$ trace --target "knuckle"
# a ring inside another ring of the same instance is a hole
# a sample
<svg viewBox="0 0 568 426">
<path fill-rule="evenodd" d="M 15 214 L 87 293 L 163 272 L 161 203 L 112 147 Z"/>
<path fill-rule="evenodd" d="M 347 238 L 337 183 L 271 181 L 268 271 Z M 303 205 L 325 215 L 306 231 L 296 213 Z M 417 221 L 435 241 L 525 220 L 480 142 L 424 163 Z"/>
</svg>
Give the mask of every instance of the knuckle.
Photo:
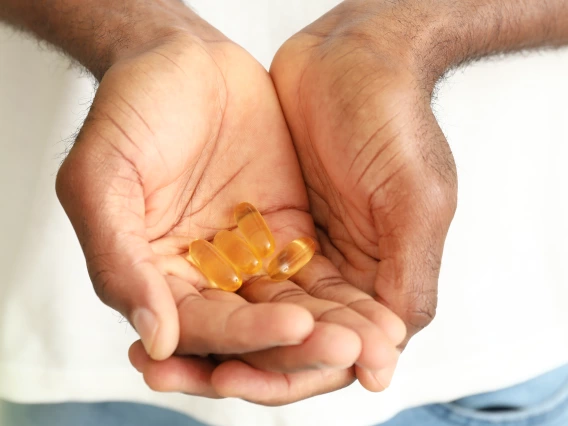
<svg viewBox="0 0 568 426">
<path fill-rule="evenodd" d="M 112 272 L 105 270 L 98 270 L 91 275 L 91 280 L 96 294 L 103 303 L 109 306 L 111 306 L 112 299 L 110 295 L 110 290 L 112 279 Z"/>
<path fill-rule="evenodd" d="M 335 275 L 326 275 L 328 276 L 318 277 L 314 282 L 309 285 L 306 289 L 312 296 L 317 297 L 325 298 L 324 295 L 325 293 L 328 297 L 333 294 L 334 290 L 339 290 L 346 285 L 346 281 L 341 276 Z M 331 290 L 331 294 L 329 293 Z"/>
<path fill-rule="evenodd" d="M 429 169 L 434 171 L 438 178 L 447 186 L 451 188 L 457 188 L 457 170 L 453 154 L 445 136 L 442 131 L 434 115 L 431 110 L 424 113 L 422 123 L 418 128 L 416 134 L 417 140 L 420 141 L 418 147 L 423 161 Z"/>
<path fill-rule="evenodd" d="M 68 174 L 69 176 L 67 161 L 64 161 L 60 167 L 57 173 L 55 185 L 56 194 L 61 204 L 64 205 L 69 191 L 69 179 Z"/>
<path fill-rule="evenodd" d="M 407 306 L 404 319 L 408 329 L 409 335 L 412 335 L 428 326 L 433 320 L 436 314 L 437 306 L 437 292 L 434 290 L 426 292 L 414 292 L 414 296 L 410 301 Z"/>
<path fill-rule="evenodd" d="M 418 308 L 407 312 L 407 322 L 410 327 L 409 328 L 414 331 L 414 333 L 423 329 L 429 325 L 433 320 L 436 312 L 436 308 L 427 307 L 422 309 Z"/>
<path fill-rule="evenodd" d="M 98 298 L 106 305 L 123 313 L 120 306 L 115 306 L 117 301 L 113 297 L 113 283 L 115 280 L 115 274 L 110 269 L 105 255 L 99 255 L 87 260 L 87 267 L 94 290 Z"/>
<path fill-rule="evenodd" d="M 422 193 L 424 201 L 430 206 L 429 210 L 433 210 L 433 213 L 437 215 L 433 217 L 441 218 L 446 222 L 450 222 L 454 215 L 457 207 L 457 186 L 449 185 L 445 181 L 437 179 L 431 179 Z"/>
</svg>

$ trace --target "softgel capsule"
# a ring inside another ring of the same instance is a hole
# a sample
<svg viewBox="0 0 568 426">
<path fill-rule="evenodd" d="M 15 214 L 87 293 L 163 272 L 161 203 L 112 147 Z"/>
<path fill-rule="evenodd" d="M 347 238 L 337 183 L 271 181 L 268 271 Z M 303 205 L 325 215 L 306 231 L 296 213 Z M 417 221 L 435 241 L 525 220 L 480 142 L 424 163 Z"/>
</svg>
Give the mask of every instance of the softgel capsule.
<svg viewBox="0 0 568 426">
<path fill-rule="evenodd" d="M 245 274 L 254 274 L 260 271 L 262 267 L 262 261 L 258 258 L 254 252 L 244 239 L 235 233 L 227 230 L 222 230 L 215 235 L 213 243 L 214 245 L 232 264 L 236 268 L 241 272 Z"/>
<path fill-rule="evenodd" d="M 262 259 L 270 256 L 274 252 L 275 246 L 275 242 L 273 236 L 264 219 L 257 209 L 251 203 L 240 203 L 235 209 L 234 215 L 238 228 L 254 252 Z"/>
<path fill-rule="evenodd" d="M 195 240 L 190 244 L 188 260 L 194 264 L 205 275 L 212 287 L 226 291 L 235 292 L 241 287 L 243 280 L 241 273 L 248 276 L 257 275 L 262 272 L 262 260 L 272 255 L 275 250 L 275 242 L 272 234 L 260 212 L 251 203 L 240 203 L 235 209 L 235 218 L 239 232 L 244 236 L 242 237 L 235 232 L 227 230 L 219 231 L 215 236 L 212 244 L 204 240 Z M 315 243 L 310 237 L 301 237 L 286 245 L 270 262 L 266 270 L 269 277 L 276 281 L 286 280 L 295 274 L 309 262 L 315 253 Z"/>
<path fill-rule="evenodd" d="M 195 240 L 190 244 L 189 251 L 190 260 L 198 267 L 208 280 L 213 288 L 218 288 L 222 290 L 233 292 L 238 290 L 242 284 L 242 277 L 226 257 L 219 252 L 212 244 L 204 240 Z"/>
<path fill-rule="evenodd" d="M 269 264 L 267 270 L 268 275 L 274 280 L 279 281 L 288 279 L 295 274 L 309 262 L 315 253 L 315 243 L 311 238 L 303 237 L 293 241 L 284 247 L 274 258 Z"/>
</svg>

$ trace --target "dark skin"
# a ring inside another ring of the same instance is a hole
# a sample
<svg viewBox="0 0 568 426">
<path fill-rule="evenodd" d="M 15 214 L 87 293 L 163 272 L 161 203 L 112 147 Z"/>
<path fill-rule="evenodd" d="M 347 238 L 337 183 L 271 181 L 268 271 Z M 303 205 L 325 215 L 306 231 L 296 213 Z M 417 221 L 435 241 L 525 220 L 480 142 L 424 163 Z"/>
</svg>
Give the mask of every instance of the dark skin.
<svg viewBox="0 0 568 426">
<path fill-rule="evenodd" d="M 445 237 L 456 207 L 456 174 L 451 152 L 431 111 L 430 100 L 435 81 L 449 68 L 466 60 L 495 52 L 545 45 L 561 45 L 568 40 L 566 1 L 468 0 L 459 3 L 447 1 L 346 1 L 286 42 L 275 57 L 269 77 L 251 57 L 177 2 L 164 0 L 139 4 L 125 2 L 119 11 L 111 4 L 59 0 L 31 6 L 15 0 L 0 1 L 0 17 L 55 44 L 89 68 L 102 82 L 91 113 L 58 177 L 58 194 L 81 241 L 95 288 L 102 300 L 128 317 L 145 341 L 132 346 L 130 359 L 153 389 L 214 397 L 234 396 L 264 404 L 278 405 L 341 388 L 358 378 L 367 389 L 377 391 L 388 386 L 396 364 L 396 346 L 403 347 L 411 336 L 429 323 L 435 314 L 437 282 Z M 217 229 L 232 227 L 229 210 L 244 198 L 257 204 L 275 231 L 278 246 L 299 235 L 317 236 L 322 252 L 291 281 L 275 284 L 260 280 L 246 284 L 237 295 L 208 290 L 199 292 L 200 276 L 182 259 L 187 237 L 211 238 Z M 222 355 L 217 362 L 190 356 L 207 353 Z M 156 322 L 151 326 L 142 312 L 151 312 Z"/>
<path fill-rule="evenodd" d="M 202 278 L 184 258 L 191 237 L 211 239 L 218 230 L 236 226 L 231 212 L 238 202 L 246 200 L 255 204 L 265 217 L 276 238 L 277 249 L 298 236 L 316 236 L 299 164 L 269 74 L 245 51 L 180 5 L 186 19 L 143 46 L 108 54 L 113 64 L 104 72 L 91 111 L 75 143 L 58 174 L 57 192 L 82 245 L 94 288 L 101 300 L 127 317 L 142 337 L 147 358 L 157 361 L 168 359 L 178 368 L 199 373 L 201 385 L 189 390 L 181 372 L 151 375 L 151 367 L 143 368 L 148 383 L 153 389 L 166 390 L 172 386 L 188 392 L 211 397 L 242 390 L 244 382 L 269 383 L 271 390 L 249 400 L 278 404 L 341 388 L 354 381 L 354 363 L 374 374 L 386 368 L 393 369 L 399 355 L 396 345 L 402 341 L 406 331 L 400 319 L 370 296 L 345 281 L 335 266 L 319 253 L 294 281 L 246 283 L 239 295 L 213 290 L 200 291 Z M 136 356 L 136 344 L 131 354 L 134 365 L 142 357 Z M 216 361 L 199 357 L 213 353 Z M 184 358 L 168 358 L 174 353 Z M 163 383 L 169 377 L 175 381 Z"/>
<path fill-rule="evenodd" d="M 342 11 L 334 10 L 289 40 L 279 51 L 273 63 L 271 71 L 287 121 L 291 131 L 305 179 L 312 212 L 324 253 L 339 269 L 344 277 L 393 310 L 405 321 L 408 331 L 406 341 L 433 319 L 436 307 L 436 291 L 444 240 L 456 207 L 457 183 L 456 169 L 450 149 L 430 109 L 428 96 L 420 90 L 408 66 L 396 59 L 396 52 L 382 52 L 368 47 L 368 40 L 361 36 L 332 36 L 324 32 L 328 25 L 338 26 L 337 17 Z M 289 67 L 292 60 L 297 66 Z"/>
</svg>

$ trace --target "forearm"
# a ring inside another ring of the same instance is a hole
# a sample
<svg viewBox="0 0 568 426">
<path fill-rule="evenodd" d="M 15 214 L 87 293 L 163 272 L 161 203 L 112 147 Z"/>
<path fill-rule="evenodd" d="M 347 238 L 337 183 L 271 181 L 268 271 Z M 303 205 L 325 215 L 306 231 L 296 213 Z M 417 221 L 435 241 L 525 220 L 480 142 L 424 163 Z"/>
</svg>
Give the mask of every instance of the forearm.
<svg viewBox="0 0 568 426">
<path fill-rule="evenodd" d="M 162 38 L 171 36 L 180 31 L 204 31 L 205 24 L 188 8 L 179 0 L 47 0 L 40 1 L 22 0 L 0 0 L 0 20 L 34 34 L 38 37 L 58 47 L 86 67 L 99 79 L 114 62 L 149 44 L 155 43 Z"/>
<path fill-rule="evenodd" d="M 546 46 L 554 47 L 568 43 L 568 0 L 475 0 L 443 1 L 445 14 L 437 19 L 425 37 L 428 42 L 420 49 L 421 57 L 418 62 L 429 74 L 424 77 L 431 86 L 447 69 L 466 61 L 493 54 Z M 423 3 L 436 3 L 434 0 Z"/>
<path fill-rule="evenodd" d="M 558 46 L 568 43 L 568 0 L 403 0 L 394 2 L 382 0 L 346 0 L 329 18 L 342 20 L 339 31 L 354 31 L 354 27 L 346 22 L 352 21 L 364 35 L 374 37 L 381 49 L 387 47 L 408 61 L 408 66 L 418 77 L 425 88 L 431 91 L 436 81 L 447 69 L 469 60 L 492 54 L 542 46 Z"/>
</svg>

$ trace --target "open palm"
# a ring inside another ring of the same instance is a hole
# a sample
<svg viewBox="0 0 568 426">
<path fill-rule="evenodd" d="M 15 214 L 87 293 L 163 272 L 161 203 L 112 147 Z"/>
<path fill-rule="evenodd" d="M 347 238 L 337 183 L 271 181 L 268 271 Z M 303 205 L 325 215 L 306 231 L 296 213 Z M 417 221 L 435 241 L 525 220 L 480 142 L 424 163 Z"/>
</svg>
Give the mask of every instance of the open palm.
<svg viewBox="0 0 568 426">
<path fill-rule="evenodd" d="M 332 263 L 318 255 L 294 282 L 275 283 L 262 278 L 245 284 L 239 295 L 213 290 L 197 291 L 201 277 L 183 258 L 191 238 L 212 238 L 217 231 L 235 226 L 231 213 L 237 202 L 248 201 L 259 207 L 276 237 L 277 249 L 298 236 L 315 235 L 301 172 L 270 77 L 245 51 L 223 38 L 208 44 L 192 37 L 176 36 L 132 57 L 116 63 L 104 76 L 87 120 L 58 177 L 58 194 L 80 238 L 95 289 L 103 301 L 123 313 L 137 329 L 152 360 L 144 355 L 140 344 L 134 346 L 130 357 L 154 389 L 180 391 L 211 396 L 238 396 L 264 403 L 283 403 L 344 386 L 354 379 L 349 367 L 355 362 L 374 371 L 395 362 L 394 346 L 404 333 L 395 316 L 364 293 L 345 283 Z M 239 357 L 217 365 L 206 359 L 191 357 L 169 357 L 174 351 L 179 355 L 228 354 Z M 343 369 L 308 371 L 289 374 L 323 365 Z M 258 386 L 259 381 L 273 387 L 270 393 Z M 361 313 L 344 305 L 359 306 Z M 207 380 L 195 380 L 196 372 Z"/>
<path fill-rule="evenodd" d="M 406 322 L 409 338 L 430 322 L 435 313 L 437 283 L 444 240 L 456 206 L 456 187 L 455 167 L 450 150 L 431 110 L 429 94 L 423 91 L 404 55 L 383 39 L 376 24 L 364 22 L 355 5 L 352 18 L 349 22 L 349 5 L 342 4 L 287 41 L 280 49 L 271 67 L 271 72 L 296 148 L 308 190 L 311 211 L 317 226 L 323 253 L 337 266 L 346 279 L 390 308 Z"/>
</svg>

